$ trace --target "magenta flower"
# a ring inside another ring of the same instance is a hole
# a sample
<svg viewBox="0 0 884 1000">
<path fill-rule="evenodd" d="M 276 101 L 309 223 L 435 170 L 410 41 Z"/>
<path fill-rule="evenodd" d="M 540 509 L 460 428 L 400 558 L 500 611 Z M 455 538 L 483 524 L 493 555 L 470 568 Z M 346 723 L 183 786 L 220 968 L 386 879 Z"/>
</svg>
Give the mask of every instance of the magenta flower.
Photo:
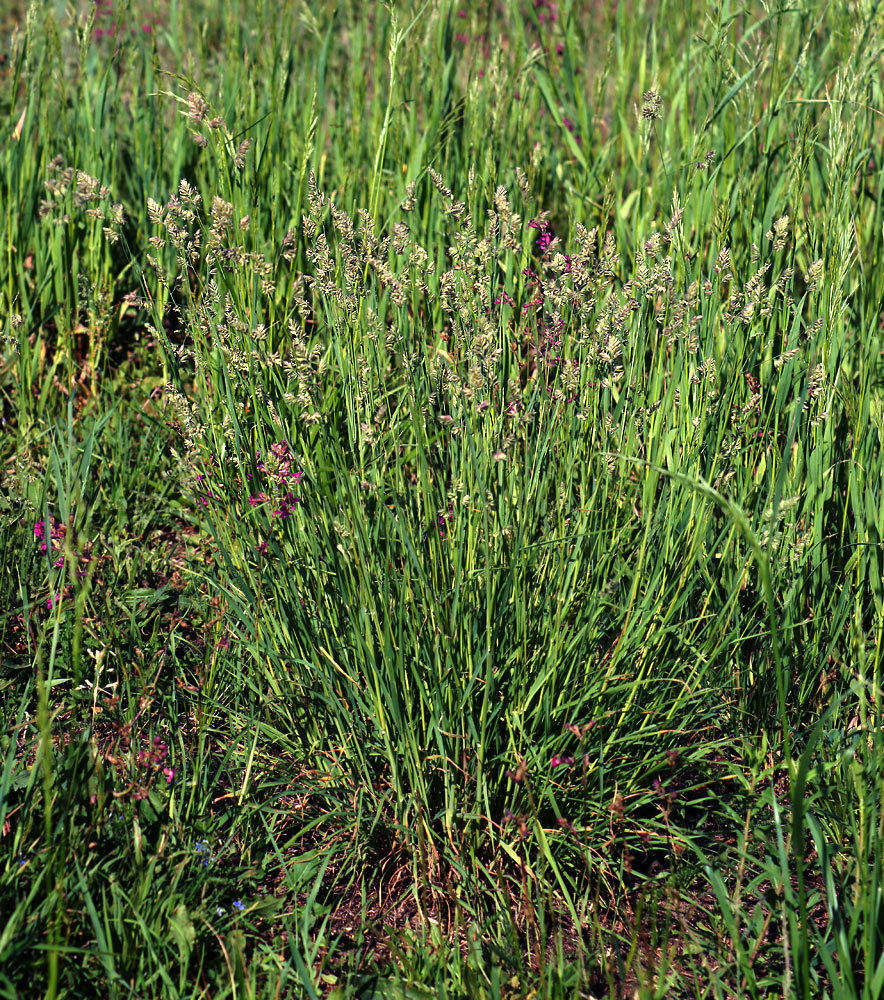
<svg viewBox="0 0 884 1000">
<path fill-rule="evenodd" d="M 52 523 L 51 518 L 48 532 L 47 526 L 45 521 L 41 520 L 36 522 L 34 526 L 34 531 L 35 539 L 40 540 L 40 547 L 41 551 L 46 552 L 49 544 L 53 538 L 59 537 L 58 533 Z"/>
<path fill-rule="evenodd" d="M 568 765 L 573 763 L 574 759 L 572 756 L 558 756 L 556 755 L 551 758 L 550 765 L 552 769 L 562 765 Z"/>
<path fill-rule="evenodd" d="M 274 517 L 286 518 L 295 512 L 295 505 L 300 502 L 300 498 L 289 491 L 280 503 L 280 507 L 272 512 Z"/>
</svg>

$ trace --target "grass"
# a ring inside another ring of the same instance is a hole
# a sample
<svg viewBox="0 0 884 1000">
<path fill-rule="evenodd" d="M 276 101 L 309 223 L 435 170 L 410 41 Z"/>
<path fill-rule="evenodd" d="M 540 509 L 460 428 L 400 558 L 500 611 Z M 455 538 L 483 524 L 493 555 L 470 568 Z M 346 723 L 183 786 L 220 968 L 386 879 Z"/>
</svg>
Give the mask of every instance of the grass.
<svg viewBox="0 0 884 1000">
<path fill-rule="evenodd" d="M 883 13 L 878 3 L 446 3 L 145 4 L 136 1 L 67 7 L 47 2 L 8 14 L 0 67 L 0 420 L 0 691 L 0 996 L 418 998 L 877 998 L 884 992 L 882 637 L 884 622 L 882 472 Z"/>
</svg>

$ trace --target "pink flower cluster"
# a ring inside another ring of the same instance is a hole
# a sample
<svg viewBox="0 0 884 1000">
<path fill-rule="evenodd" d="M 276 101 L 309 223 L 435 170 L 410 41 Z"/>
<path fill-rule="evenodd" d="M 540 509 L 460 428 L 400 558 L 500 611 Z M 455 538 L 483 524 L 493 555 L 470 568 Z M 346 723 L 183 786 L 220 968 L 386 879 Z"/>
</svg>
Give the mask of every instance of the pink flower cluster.
<svg viewBox="0 0 884 1000">
<path fill-rule="evenodd" d="M 136 764 L 147 772 L 148 777 L 161 773 L 168 784 L 172 783 L 175 772 L 173 768 L 163 765 L 168 753 L 167 745 L 159 736 L 155 736 L 149 748 L 139 752 L 136 757 Z M 147 789 L 143 784 L 134 794 L 134 799 L 144 799 L 147 794 Z"/>
<path fill-rule="evenodd" d="M 119 23 L 114 0 L 96 0 L 96 6 L 95 21 L 97 25 L 100 21 L 102 26 L 95 27 L 93 33 L 94 39 L 111 38 L 123 33 L 126 28 Z M 141 23 L 140 33 L 148 35 L 163 23 L 158 16 L 154 16 L 150 22 Z M 136 27 L 130 26 L 129 33 L 133 35 L 138 33 Z"/>
<path fill-rule="evenodd" d="M 40 551 L 49 555 L 55 568 L 62 568 L 66 565 L 63 550 L 68 530 L 67 525 L 50 516 L 48 522 L 40 519 L 34 523 L 33 529 L 35 542 L 39 544 Z M 76 578 L 83 580 L 87 575 L 87 569 L 92 560 L 91 551 L 91 543 L 87 543 L 77 555 L 77 565 Z M 58 605 L 64 595 L 70 596 L 71 586 L 50 594 L 46 602 L 47 609 L 51 610 Z"/>
<path fill-rule="evenodd" d="M 558 20 L 557 4 L 548 0 L 535 0 L 534 5 L 534 9 L 538 12 L 537 17 L 539 23 L 543 24 L 545 22 L 552 23 Z"/>
<path fill-rule="evenodd" d="M 297 486 L 303 476 L 303 470 L 293 470 L 294 457 L 291 453 L 287 442 L 283 441 L 271 445 L 267 463 L 261 460 L 260 451 L 257 455 L 258 461 L 257 465 L 259 472 L 269 477 L 277 488 L 274 492 L 279 496 L 280 488 L 284 489 L 290 484 Z M 285 518 L 294 513 L 295 505 L 300 502 L 300 497 L 296 495 L 288 488 L 279 500 L 274 501 L 279 505 L 271 512 L 274 517 Z M 248 496 L 248 502 L 253 507 L 271 501 L 271 497 L 264 491 Z"/>
<path fill-rule="evenodd" d="M 34 535 L 40 546 L 41 552 L 47 552 L 49 548 L 58 549 L 64 537 L 65 532 L 61 523 L 50 517 L 48 529 L 45 520 L 37 521 L 34 526 Z M 65 564 L 63 554 L 52 564 L 56 567 L 61 567 Z"/>
<path fill-rule="evenodd" d="M 449 530 L 449 522 L 454 519 L 454 511 L 452 506 L 448 506 L 448 511 L 437 518 L 437 523 L 438 533 L 440 538 L 445 538 Z"/>
<path fill-rule="evenodd" d="M 59 549 L 63 543 L 65 532 L 64 526 L 50 516 L 48 527 L 45 520 L 39 520 L 34 525 L 34 536 L 40 547 L 41 552 L 48 552 Z M 64 592 L 60 590 L 50 594 L 46 602 L 46 610 L 53 610 L 60 602 Z M 63 553 L 53 560 L 53 566 L 57 568 L 63 567 L 65 562 Z"/>
<path fill-rule="evenodd" d="M 273 504 L 272 516 L 276 518 L 286 518 L 292 515 L 301 499 L 291 488 L 299 484 L 304 474 L 302 470 L 294 469 L 295 460 L 286 441 L 271 444 L 268 456 L 262 456 L 260 452 L 256 452 L 257 475 L 246 472 L 245 479 L 251 481 L 249 488 L 252 492 L 247 493 L 247 501 L 250 507 L 254 508 L 267 504 Z M 202 489 L 196 499 L 199 506 L 207 508 L 222 500 L 225 489 L 222 484 L 212 484 L 212 471 L 195 476 Z M 227 487 L 225 491 L 235 497 L 242 480 L 237 476 L 233 490 Z M 203 461 L 212 470 L 219 467 L 215 457 Z"/>
</svg>

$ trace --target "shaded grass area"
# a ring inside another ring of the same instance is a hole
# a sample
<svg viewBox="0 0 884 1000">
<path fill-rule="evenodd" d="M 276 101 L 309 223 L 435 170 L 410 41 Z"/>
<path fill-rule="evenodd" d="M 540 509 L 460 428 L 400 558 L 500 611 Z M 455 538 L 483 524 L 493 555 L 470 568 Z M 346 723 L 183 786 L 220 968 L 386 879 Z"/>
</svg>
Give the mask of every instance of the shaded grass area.
<svg viewBox="0 0 884 1000">
<path fill-rule="evenodd" d="M 881 461 L 882 20 L 878 5 L 507 4 L 229 6 L 105 4 L 63 14 L 49 5 L 24 11 L 3 48 L 0 143 L 3 242 L 0 485 L 0 755 L 0 993 L 5 996 L 614 997 L 877 997 L 882 990 Z"/>
</svg>

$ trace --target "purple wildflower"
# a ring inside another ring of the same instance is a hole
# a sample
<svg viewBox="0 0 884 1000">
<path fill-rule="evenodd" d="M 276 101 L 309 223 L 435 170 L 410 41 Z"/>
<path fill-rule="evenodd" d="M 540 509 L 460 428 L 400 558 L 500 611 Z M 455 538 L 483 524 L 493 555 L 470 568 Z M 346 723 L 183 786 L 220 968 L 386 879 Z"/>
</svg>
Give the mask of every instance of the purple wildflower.
<svg viewBox="0 0 884 1000">
<path fill-rule="evenodd" d="M 573 763 L 574 759 L 572 756 L 561 756 L 555 755 L 551 758 L 550 765 L 552 769 L 562 765 L 569 765 Z"/>
</svg>

